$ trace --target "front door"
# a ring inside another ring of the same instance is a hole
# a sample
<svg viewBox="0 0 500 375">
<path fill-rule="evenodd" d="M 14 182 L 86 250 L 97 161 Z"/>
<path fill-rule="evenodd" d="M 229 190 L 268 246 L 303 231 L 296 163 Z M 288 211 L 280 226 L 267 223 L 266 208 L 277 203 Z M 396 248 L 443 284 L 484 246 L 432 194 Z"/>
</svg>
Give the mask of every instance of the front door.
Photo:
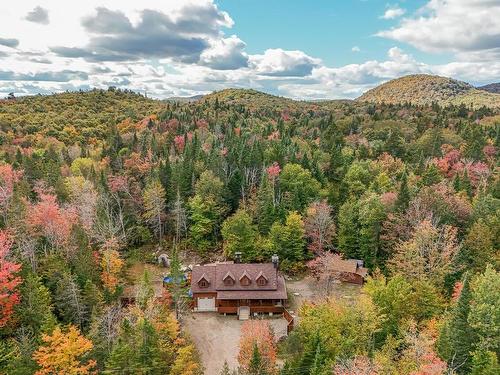
<svg viewBox="0 0 500 375">
<path fill-rule="evenodd" d="M 239 306 L 250 306 L 250 301 L 247 299 L 241 299 L 239 302 Z"/>
</svg>

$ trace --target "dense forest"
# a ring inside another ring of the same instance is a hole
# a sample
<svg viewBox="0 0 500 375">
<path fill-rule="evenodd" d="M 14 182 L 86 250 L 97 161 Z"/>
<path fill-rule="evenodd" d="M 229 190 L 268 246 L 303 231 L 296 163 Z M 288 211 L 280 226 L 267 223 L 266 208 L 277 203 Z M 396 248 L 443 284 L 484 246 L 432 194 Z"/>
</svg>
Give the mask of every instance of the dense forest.
<svg viewBox="0 0 500 375">
<path fill-rule="evenodd" d="M 263 262 L 278 253 L 282 272 L 292 276 L 309 272 L 328 273 L 328 258 L 334 254 L 363 260 L 371 273 L 357 301 L 326 300 L 302 306 L 298 328 L 276 348 L 249 345 L 245 374 L 499 374 L 500 345 L 500 183 L 498 151 L 500 144 L 500 110 L 485 107 L 375 104 L 346 101 L 300 102 L 248 90 L 223 90 L 191 103 L 158 101 L 115 88 L 0 101 L 0 374 L 203 374 L 194 344 L 180 327 L 175 289 L 156 300 L 147 272 L 136 286 L 137 304 L 121 306 L 127 266 L 139 260 L 153 260 L 157 250 L 167 253 L 175 260 L 193 257 L 202 261 L 232 259 L 240 251 L 245 262 Z M 275 356 L 285 363 L 278 371 Z"/>
</svg>

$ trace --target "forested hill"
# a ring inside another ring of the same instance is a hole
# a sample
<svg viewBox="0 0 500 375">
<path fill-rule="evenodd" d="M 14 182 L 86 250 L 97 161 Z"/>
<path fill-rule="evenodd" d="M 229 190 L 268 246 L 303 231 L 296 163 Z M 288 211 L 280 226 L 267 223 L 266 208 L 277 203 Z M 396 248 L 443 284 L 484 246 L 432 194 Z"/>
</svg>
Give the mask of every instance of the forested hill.
<svg viewBox="0 0 500 375">
<path fill-rule="evenodd" d="M 158 101 L 114 89 L 0 101 L 0 374 L 65 373 L 143 373 L 177 375 L 202 373 L 194 345 L 181 329 L 177 319 L 191 303 L 178 283 L 157 299 L 149 273 L 129 282 L 126 266 L 156 260 L 155 255 L 165 252 L 172 258 L 173 280 L 180 280 L 180 261 L 190 264 L 234 258 L 239 251 L 244 262 L 265 262 L 278 253 L 281 272 L 294 276 L 315 271 L 321 280 L 330 280 L 329 258 L 334 253 L 349 259 L 362 259 L 370 274 L 360 299 L 316 301 L 303 307 L 298 328 L 282 348 L 285 375 L 328 373 L 345 374 L 361 365 L 383 374 L 449 373 L 498 374 L 500 303 L 500 181 L 498 152 L 500 145 L 500 110 L 459 105 L 421 105 L 339 101 L 301 102 L 246 90 L 223 90 L 191 103 Z M 136 282 L 136 305 L 123 307 L 120 301 L 128 283 Z M 67 359 L 62 369 L 57 367 L 61 357 Z M 275 374 L 272 356 L 269 374 Z"/>
<path fill-rule="evenodd" d="M 491 91 L 486 88 L 482 89 L 477 89 L 468 83 L 445 77 L 423 74 L 415 74 L 406 76 L 389 81 L 370 90 L 357 99 L 359 101 L 376 103 L 403 104 L 407 102 L 417 105 L 429 105 L 434 102 L 443 106 L 451 104 L 458 105 L 463 104 L 477 108 L 484 106 L 500 108 L 500 95 Z"/>
<path fill-rule="evenodd" d="M 0 130 L 4 132 L 11 132 L 21 135 L 33 135 L 38 134 L 48 137 L 54 137 L 66 143 L 80 142 L 93 138 L 102 138 L 111 126 L 127 119 L 135 122 L 143 119 L 147 116 L 157 114 L 165 108 L 166 104 L 160 101 L 150 99 L 138 94 L 128 91 L 112 89 L 108 90 L 96 90 L 48 95 L 27 96 L 14 99 L 0 101 Z"/>
</svg>

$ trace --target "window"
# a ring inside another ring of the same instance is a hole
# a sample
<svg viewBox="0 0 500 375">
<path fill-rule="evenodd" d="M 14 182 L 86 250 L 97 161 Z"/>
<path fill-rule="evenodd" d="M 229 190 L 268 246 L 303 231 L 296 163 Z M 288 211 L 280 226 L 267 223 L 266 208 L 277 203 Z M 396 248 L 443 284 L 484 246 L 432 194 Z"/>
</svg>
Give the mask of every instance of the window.
<svg viewBox="0 0 500 375">
<path fill-rule="evenodd" d="M 240 282 L 242 286 L 246 286 L 250 285 L 250 279 L 246 276 L 245 276 L 241 278 Z"/>
<path fill-rule="evenodd" d="M 257 280 L 257 284 L 260 286 L 265 286 L 267 282 L 265 278 L 263 277 L 259 277 Z"/>
<path fill-rule="evenodd" d="M 224 280 L 224 284 L 227 286 L 231 286 L 234 285 L 234 280 L 232 278 L 228 277 Z"/>
<path fill-rule="evenodd" d="M 200 280 L 199 283 L 199 287 L 202 288 L 206 288 L 208 287 L 208 283 L 207 281 L 203 279 L 204 280 Z"/>
</svg>

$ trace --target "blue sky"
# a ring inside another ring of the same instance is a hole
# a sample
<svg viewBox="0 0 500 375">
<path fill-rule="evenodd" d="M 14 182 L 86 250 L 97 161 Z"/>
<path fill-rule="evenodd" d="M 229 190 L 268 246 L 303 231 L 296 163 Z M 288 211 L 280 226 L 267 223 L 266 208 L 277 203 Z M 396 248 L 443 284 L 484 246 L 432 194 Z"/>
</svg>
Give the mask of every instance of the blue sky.
<svg viewBox="0 0 500 375">
<path fill-rule="evenodd" d="M 480 85 L 500 80 L 500 0 L 405 0 L 393 1 L 371 0 L 159 0 L 87 0 L 83 2 L 59 2 L 48 0 L 0 2 L 0 96 L 13 92 L 20 95 L 114 86 L 145 92 L 154 97 L 188 96 L 231 87 L 252 88 L 279 95 L 303 99 L 354 98 L 378 84 L 406 74 L 423 73 L 443 75 Z"/>
</svg>

